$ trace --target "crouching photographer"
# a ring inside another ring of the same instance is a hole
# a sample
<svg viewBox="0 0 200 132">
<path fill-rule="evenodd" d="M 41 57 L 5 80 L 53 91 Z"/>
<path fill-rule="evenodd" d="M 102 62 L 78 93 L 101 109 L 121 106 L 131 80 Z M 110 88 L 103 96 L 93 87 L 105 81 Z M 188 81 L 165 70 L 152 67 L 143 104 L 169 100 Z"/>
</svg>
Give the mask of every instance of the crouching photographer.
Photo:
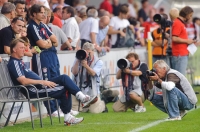
<svg viewBox="0 0 200 132">
<path fill-rule="evenodd" d="M 165 61 L 161 60 L 157 60 L 153 65 L 153 70 L 154 68 L 153 75 L 152 72 L 148 72 L 152 74 L 148 74 L 149 80 L 158 82 L 159 83 L 154 83 L 154 85 L 149 87 L 150 89 L 150 94 L 151 92 L 149 99 L 157 108 L 166 113 L 170 116 L 169 117 L 166 121 L 181 120 L 186 114 L 186 110 L 190 110 L 194 107 L 197 102 L 197 98 L 194 91 L 192 87 L 184 75 L 179 72 L 175 70 L 170 68 L 166 63 Z M 155 89 L 158 88 L 162 89 L 162 95 L 160 94 L 155 94 Z"/>
<path fill-rule="evenodd" d="M 76 54 L 76 59 L 74 64 L 72 68 L 72 72 L 74 76 L 74 80 L 75 82 L 79 87 L 83 93 L 87 93 L 89 95 L 94 99 L 93 104 L 92 104 L 89 106 L 80 106 L 80 103 L 78 103 L 78 100 L 73 100 L 73 106 L 72 109 L 74 110 L 75 106 L 74 105 L 76 105 L 76 110 L 82 107 L 85 108 L 81 111 L 83 112 L 87 112 L 89 111 L 92 113 L 100 113 L 104 111 L 106 107 L 104 101 L 101 101 L 100 96 L 100 74 L 103 67 L 103 61 L 98 58 L 98 57 L 94 55 L 94 45 L 91 43 L 87 42 L 85 43 L 84 44 L 82 50 L 78 50 Z"/>
<path fill-rule="evenodd" d="M 117 79 L 122 79 L 122 83 L 124 92 L 124 96 L 120 97 L 118 101 L 113 104 L 113 110 L 116 112 L 125 112 L 129 108 L 133 109 L 136 112 L 145 112 L 146 110 L 143 103 L 145 100 L 145 98 L 143 90 L 145 91 L 146 85 L 148 81 L 146 77 L 146 72 L 148 69 L 147 64 L 140 61 L 138 55 L 135 53 L 129 53 L 126 57 L 126 59 L 122 59 L 118 60 L 117 65 L 120 68 L 116 76 Z"/>
</svg>

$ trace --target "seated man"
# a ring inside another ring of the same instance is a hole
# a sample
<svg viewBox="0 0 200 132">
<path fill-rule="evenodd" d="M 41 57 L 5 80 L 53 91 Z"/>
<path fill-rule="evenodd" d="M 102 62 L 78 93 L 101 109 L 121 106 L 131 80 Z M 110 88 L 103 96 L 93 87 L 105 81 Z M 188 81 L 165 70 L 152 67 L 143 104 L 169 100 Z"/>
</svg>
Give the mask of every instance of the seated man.
<svg viewBox="0 0 200 132">
<path fill-rule="evenodd" d="M 153 72 L 153 76 L 149 76 L 150 81 L 156 81 L 155 85 L 153 87 L 149 85 L 151 95 L 150 100 L 157 108 L 166 113 L 169 115 L 168 121 L 179 120 L 181 120 L 184 115 L 186 115 L 186 111 L 184 110 L 189 110 L 193 108 L 197 102 L 197 98 L 194 91 L 192 87 L 184 75 L 179 72 L 175 70 L 170 68 L 163 60 L 157 60 L 153 65 L 155 72 Z M 161 88 L 162 90 L 162 95 L 155 94 L 155 92 L 154 92 L 156 88 Z"/>
<path fill-rule="evenodd" d="M 126 57 L 126 59 L 130 62 L 130 66 L 129 67 L 124 69 L 120 69 L 117 73 L 116 78 L 118 79 L 122 79 L 122 83 L 124 91 L 124 94 L 118 101 L 113 104 L 113 110 L 116 112 L 122 112 L 127 111 L 128 108 L 134 109 L 134 110 L 136 113 L 141 112 L 145 112 L 146 110 L 143 103 L 145 99 L 144 98 L 144 91 L 143 93 L 145 87 L 144 87 L 147 83 L 146 72 L 148 68 L 146 63 L 141 62 L 139 59 L 138 55 L 135 53 L 129 53 Z"/>
<path fill-rule="evenodd" d="M 34 72 L 27 69 L 22 60 L 22 58 L 24 55 L 25 46 L 24 45 L 24 41 L 20 39 L 15 39 L 11 42 L 10 46 L 11 56 L 8 65 L 8 69 L 11 76 L 12 82 L 13 80 L 14 85 L 26 85 L 31 84 L 36 85 L 40 97 L 45 97 L 46 95 L 44 88 L 44 85 L 47 89 L 47 90 L 49 97 L 55 98 L 60 100 L 61 102 L 60 107 L 64 114 L 64 124 L 67 125 L 71 125 L 79 123 L 83 121 L 83 117 L 77 118 L 76 118 L 70 114 L 71 106 L 72 102 L 71 101 L 71 94 L 75 95 L 77 99 L 79 99 L 83 104 L 83 106 L 86 106 L 91 103 L 92 99 L 88 95 L 84 95 L 80 90 L 67 75 L 63 75 L 56 77 L 50 79 L 49 81 L 43 80 L 35 73 Z M 30 87 L 28 91 L 31 98 L 35 98 L 36 97 L 35 90 L 31 88 Z M 26 92 L 22 91 L 20 92 L 24 93 Z M 42 85 L 37 85 L 40 84 Z"/>
</svg>

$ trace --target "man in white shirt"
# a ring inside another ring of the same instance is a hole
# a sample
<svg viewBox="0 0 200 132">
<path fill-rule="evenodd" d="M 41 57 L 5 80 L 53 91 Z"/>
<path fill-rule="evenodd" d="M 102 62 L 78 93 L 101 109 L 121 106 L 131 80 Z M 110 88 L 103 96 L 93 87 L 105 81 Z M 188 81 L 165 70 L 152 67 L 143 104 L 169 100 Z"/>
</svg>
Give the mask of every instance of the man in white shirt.
<svg viewBox="0 0 200 132">
<path fill-rule="evenodd" d="M 95 44 L 95 46 L 97 46 L 96 43 L 96 37 L 99 31 L 99 27 L 98 20 L 96 19 L 98 15 L 98 13 L 96 9 L 89 9 L 87 13 L 88 18 L 81 22 L 79 25 L 80 32 L 81 46 L 82 47 L 85 42 L 89 42 Z"/>
<path fill-rule="evenodd" d="M 11 23 L 10 22 L 14 17 L 15 19 L 15 5 L 9 2 L 8 2 L 4 3 L 4 4 L 1 10 L 0 19 L 0 30 L 5 27 L 10 26 Z"/>
<path fill-rule="evenodd" d="M 136 18 L 137 18 L 136 11 L 133 5 L 134 4 L 134 0 L 128 0 L 129 12 L 129 16 Z"/>
<path fill-rule="evenodd" d="M 74 8 L 70 6 L 65 6 L 67 7 L 63 7 L 62 14 L 62 19 L 64 20 L 64 24 L 62 28 L 62 29 L 64 32 L 66 36 L 71 44 L 71 45 L 73 48 L 74 50 L 77 46 L 77 42 L 78 43 L 80 37 L 79 28 L 76 20 L 74 16 L 75 16 L 75 12 Z M 69 50 L 71 50 L 70 48 Z"/>
<path fill-rule="evenodd" d="M 109 29 L 108 34 L 112 35 L 111 36 L 110 44 L 112 45 L 112 48 L 117 48 L 117 44 L 116 46 L 115 44 L 117 40 L 117 34 L 120 34 L 121 36 L 125 36 L 125 34 L 122 30 L 131 24 L 129 22 L 127 19 L 128 11 L 129 11 L 128 6 L 124 4 L 124 5 L 121 6 L 119 10 L 119 15 L 117 16 L 112 17 L 109 25 L 110 26 Z"/>
</svg>

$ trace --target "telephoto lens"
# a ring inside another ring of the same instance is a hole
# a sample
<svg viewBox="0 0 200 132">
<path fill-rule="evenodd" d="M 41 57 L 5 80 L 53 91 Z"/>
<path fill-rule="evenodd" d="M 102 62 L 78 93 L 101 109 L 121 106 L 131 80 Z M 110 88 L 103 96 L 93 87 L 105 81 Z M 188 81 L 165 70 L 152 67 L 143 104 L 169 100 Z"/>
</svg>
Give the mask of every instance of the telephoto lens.
<svg viewBox="0 0 200 132">
<path fill-rule="evenodd" d="M 117 62 L 117 64 L 118 68 L 122 69 L 126 69 L 126 68 L 130 67 L 130 63 L 127 59 L 121 58 L 123 59 L 119 59 Z"/>
<path fill-rule="evenodd" d="M 76 53 L 76 58 L 79 60 L 83 60 L 87 58 L 88 56 L 87 52 L 84 50 L 78 50 Z"/>
</svg>

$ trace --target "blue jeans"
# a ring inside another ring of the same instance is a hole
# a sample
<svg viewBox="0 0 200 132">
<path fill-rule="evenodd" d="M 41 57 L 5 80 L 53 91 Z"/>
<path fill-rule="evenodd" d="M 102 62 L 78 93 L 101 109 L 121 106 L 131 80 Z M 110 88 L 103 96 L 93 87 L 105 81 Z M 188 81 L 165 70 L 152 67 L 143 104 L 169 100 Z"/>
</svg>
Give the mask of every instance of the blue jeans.
<svg viewBox="0 0 200 132">
<path fill-rule="evenodd" d="M 178 71 L 184 75 L 186 75 L 186 70 L 188 63 L 188 56 L 172 56 L 171 60 L 172 62 L 172 69 L 174 69 Z"/>
<path fill-rule="evenodd" d="M 180 110 L 189 110 L 193 108 L 194 108 L 194 104 L 190 103 L 190 102 L 186 95 L 177 88 L 176 87 L 174 88 L 170 91 L 166 91 L 167 108 L 165 108 L 163 101 L 163 96 L 161 95 L 154 94 L 154 95 L 150 100 L 157 108 L 166 113 L 168 113 L 170 118 L 174 118 L 180 116 Z"/>
<path fill-rule="evenodd" d="M 56 90 L 54 91 L 48 92 L 49 97 L 55 98 L 60 100 L 60 107 L 64 114 L 66 114 L 70 112 L 71 110 L 72 105 L 71 94 L 73 94 L 75 96 L 77 92 L 81 91 L 80 90 L 77 86 L 69 77 L 70 76 L 64 75 L 59 76 L 54 78 L 52 78 L 48 81 L 51 81 L 55 83 L 61 85 L 59 86 L 64 86 L 64 89 L 60 90 Z M 30 96 L 31 98 L 35 98 L 36 96 L 36 94 L 30 91 L 29 90 Z M 46 97 L 46 93 L 39 93 L 39 96 L 42 97 Z"/>
</svg>

